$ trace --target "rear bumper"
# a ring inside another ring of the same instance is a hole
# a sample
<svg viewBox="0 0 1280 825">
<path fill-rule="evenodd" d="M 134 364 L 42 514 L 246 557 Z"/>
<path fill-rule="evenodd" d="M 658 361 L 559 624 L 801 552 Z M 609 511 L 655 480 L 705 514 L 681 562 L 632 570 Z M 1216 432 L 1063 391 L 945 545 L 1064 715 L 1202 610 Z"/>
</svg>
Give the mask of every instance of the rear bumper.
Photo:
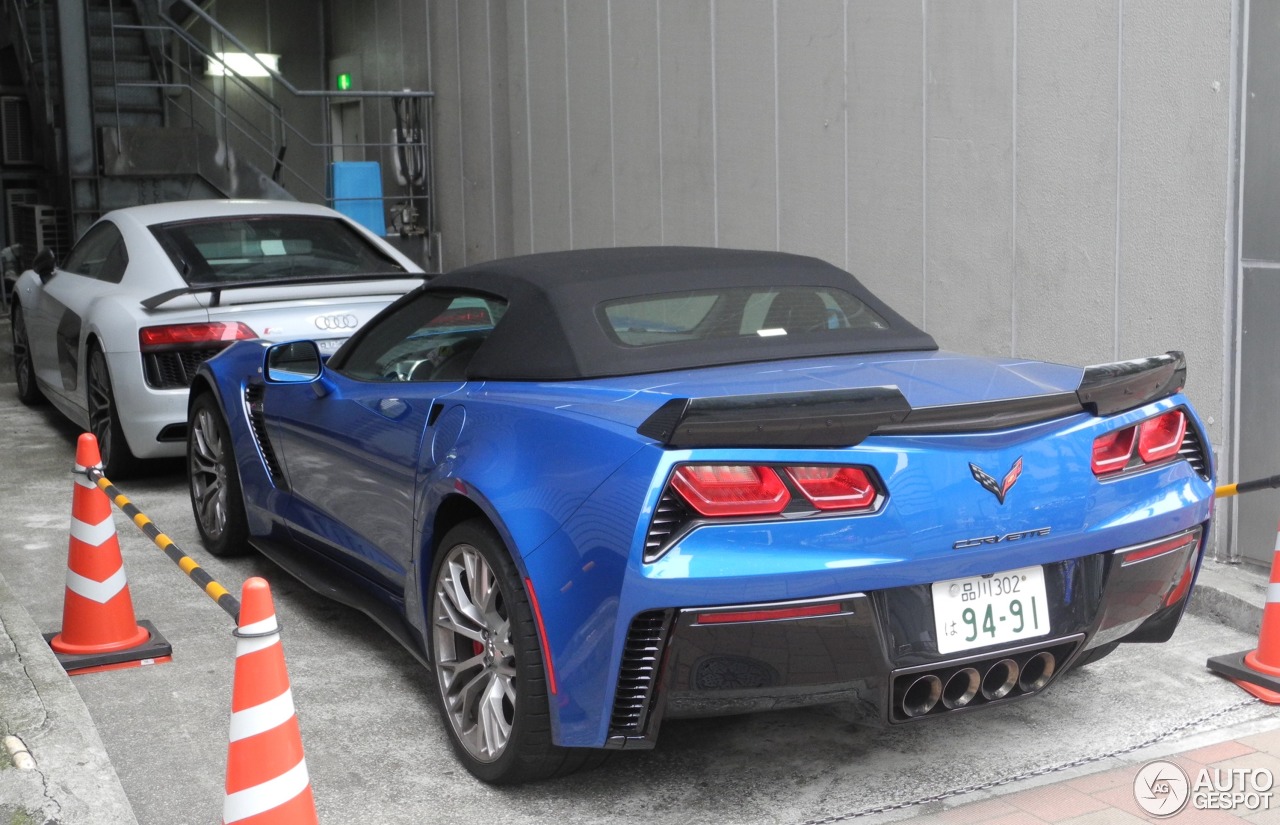
<svg viewBox="0 0 1280 825">
<path fill-rule="evenodd" d="M 901 724 L 1023 699 L 1043 690 L 1089 649 L 1119 641 L 1161 642 L 1172 636 L 1186 604 L 1203 552 L 1205 525 L 1154 541 L 1044 565 L 1051 631 L 1040 637 L 942 655 L 938 651 L 929 584 L 795 601 L 649 611 L 633 618 L 615 695 L 606 748 L 652 748 L 664 718 L 707 716 L 838 702 L 852 702 L 869 723 Z M 1180 535 L 1190 539 L 1167 551 L 1161 545 Z M 791 618 L 771 618 L 779 610 Z"/>
</svg>

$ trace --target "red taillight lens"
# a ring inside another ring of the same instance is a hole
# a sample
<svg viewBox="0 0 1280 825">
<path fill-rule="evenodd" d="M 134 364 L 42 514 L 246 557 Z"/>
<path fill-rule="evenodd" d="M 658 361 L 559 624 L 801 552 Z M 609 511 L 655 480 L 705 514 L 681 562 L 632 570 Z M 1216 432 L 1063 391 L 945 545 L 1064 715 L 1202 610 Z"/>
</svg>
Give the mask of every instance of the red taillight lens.
<svg viewBox="0 0 1280 825">
<path fill-rule="evenodd" d="M 1137 447 L 1140 458 L 1146 463 L 1156 462 L 1176 455 L 1180 449 L 1186 432 L 1187 423 L 1185 414 L 1180 410 L 1174 410 L 1143 422 L 1139 427 L 1138 442 Z"/>
<path fill-rule="evenodd" d="M 686 465 L 677 469 L 672 478 L 672 485 L 697 512 L 705 516 L 719 517 L 728 516 L 771 515 L 781 513 L 790 501 L 790 493 L 773 468 L 748 465 Z"/>
<path fill-rule="evenodd" d="M 853 467 L 813 466 L 786 467 L 787 473 L 811 503 L 819 510 L 865 509 L 873 505 L 877 496 L 877 489 L 864 470 Z"/>
<path fill-rule="evenodd" d="M 206 345 L 220 343 L 227 343 L 237 340 L 252 339 L 258 337 L 254 331 L 242 322 L 230 323 L 218 322 L 145 327 L 139 331 L 139 342 L 142 351 L 174 346 Z"/>
<path fill-rule="evenodd" d="M 842 607 L 838 602 L 822 604 L 780 608 L 766 608 L 719 612 L 708 612 L 699 614 L 694 622 L 699 625 L 771 621 L 828 616 L 842 613 Z"/>
<path fill-rule="evenodd" d="M 1124 469 L 1132 454 L 1137 427 L 1133 426 L 1112 432 L 1095 439 L 1092 452 L 1092 468 L 1095 475 L 1102 475 Z"/>
</svg>

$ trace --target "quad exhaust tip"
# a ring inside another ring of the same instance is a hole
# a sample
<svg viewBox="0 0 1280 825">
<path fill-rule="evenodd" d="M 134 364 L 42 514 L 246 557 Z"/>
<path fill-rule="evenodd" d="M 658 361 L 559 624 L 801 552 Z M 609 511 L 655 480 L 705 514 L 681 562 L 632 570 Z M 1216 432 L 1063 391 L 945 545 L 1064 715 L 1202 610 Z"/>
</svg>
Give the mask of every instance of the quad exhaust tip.
<svg viewBox="0 0 1280 825">
<path fill-rule="evenodd" d="M 895 712 L 899 719 L 913 719 L 925 716 L 937 710 L 946 712 L 1038 692 L 1052 680 L 1059 662 L 1068 660 L 1081 640 L 1077 638 L 1043 649 L 1003 655 L 996 659 L 969 663 L 939 664 L 934 671 L 904 673 L 895 677 Z"/>
</svg>

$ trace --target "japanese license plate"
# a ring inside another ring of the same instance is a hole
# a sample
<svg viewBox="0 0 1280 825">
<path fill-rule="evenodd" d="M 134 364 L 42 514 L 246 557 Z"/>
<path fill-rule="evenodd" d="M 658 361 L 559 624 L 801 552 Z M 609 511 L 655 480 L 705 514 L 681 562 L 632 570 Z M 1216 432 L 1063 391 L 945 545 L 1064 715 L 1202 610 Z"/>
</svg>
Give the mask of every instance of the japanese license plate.
<svg viewBox="0 0 1280 825">
<path fill-rule="evenodd" d="M 321 354 L 330 354 L 334 352 L 349 339 L 345 338 L 331 338 L 329 339 L 323 339 L 315 341 Z"/>
<path fill-rule="evenodd" d="M 1050 632 L 1048 608 L 1042 566 L 1033 566 L 984 576 L 977 576 L 937 582 L 932 585 L 935 625 L 939 653 L 944 654 L 1046 635 Z"/>
</svg>

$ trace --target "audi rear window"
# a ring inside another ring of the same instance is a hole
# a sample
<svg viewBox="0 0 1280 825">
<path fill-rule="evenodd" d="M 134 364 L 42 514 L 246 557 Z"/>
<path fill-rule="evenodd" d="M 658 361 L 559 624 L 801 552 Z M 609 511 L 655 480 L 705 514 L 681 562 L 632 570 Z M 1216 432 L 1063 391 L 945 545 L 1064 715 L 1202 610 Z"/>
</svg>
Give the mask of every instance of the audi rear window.
<svg viewBox="0 0 1280 825">
<path fill-rule="evenodd" d="M 194 220 L 155 225 L 149 228 L 189 287 L 309 277 L 374 276 L 405 273 L 405 269 L 343 220 L 318 216 L 281 215 L 263 215 Z"/>
</svg>

